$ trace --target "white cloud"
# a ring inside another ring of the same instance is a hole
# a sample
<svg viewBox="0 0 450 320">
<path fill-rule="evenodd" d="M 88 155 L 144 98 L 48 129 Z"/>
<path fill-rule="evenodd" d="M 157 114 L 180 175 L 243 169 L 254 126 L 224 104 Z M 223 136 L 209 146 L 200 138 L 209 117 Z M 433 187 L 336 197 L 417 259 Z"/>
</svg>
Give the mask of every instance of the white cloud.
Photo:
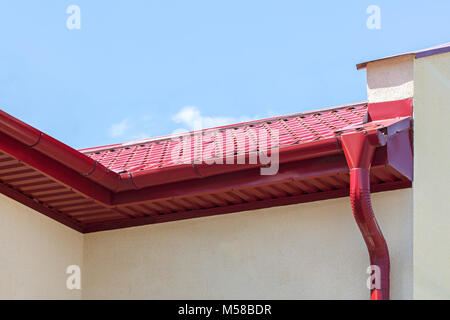
<svg viewBox="0 0 450 320">
<path fill-rule="evenodd" d="M 264 118 L 265 117 L 260 115 L 250 116 L 245 115 L 236 117 L 224 116 L 204 116 L 196 106 L 185 106 L 172 116 L 171 120 L 175 123 L 179 124 L 181 128 L 175 130 L 170 134 L 178 134 L 194 130 L 198 130 L 222 126 Z M 143 140 L 151 137 L 151 130 L 147 131 L 148 126 L 154 121 L 153 117 L 146 115 L 142 115 L 138 117 L 127 117 L 118 122 L 111 125 L 108 129 L 109 136 L 112 138 L 118 138 L 122 140 Z M 266 111 L 266 116 L 270 112 Z"/>
<path fill-rule="evenodd" d="M 132 140 L 141 140 L 146 139 L 150 137 L 147 133 L 141 132 L 140 133 L 133 135 L 130 137 Z"/>
<path fill-rule="evenodd" d="M 126 118 L 121 121 L 121 122 L 111 125 L 110 129 L 109 127 L 109 132 L 112 138 L 113 137 L 119 137 L 124 135 L 131 127 L 130 122 L 128 118 Z"/>
<path fill-rule="evenodd" d="M 236 123 L 249 121 L 258 117 L 249 117 L 247 116 L 235 117 L 215 116 L 217 117 L 203 116 L 196 106 L 185 106 L 171 118 L 176 123 L 182 124 L 186 126 L 191 130 L 197 130 L 215 127 Z"/>
</svg>

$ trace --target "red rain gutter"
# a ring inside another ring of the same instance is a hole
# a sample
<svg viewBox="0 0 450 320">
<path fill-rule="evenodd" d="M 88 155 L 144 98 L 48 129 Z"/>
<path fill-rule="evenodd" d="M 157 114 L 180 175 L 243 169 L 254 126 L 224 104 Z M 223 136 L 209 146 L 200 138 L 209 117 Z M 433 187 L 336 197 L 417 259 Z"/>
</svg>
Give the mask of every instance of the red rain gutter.
<svg viewBox="0 0 450 320">
<path fill-rule="evenodd" d="M 204 162 L 179 165 L 153 170 L 146 170 L 134 172 L 128 172 L 119 174 L 106 168 L 101 164 L 82 153 L 74 149 L 31 126 L 0 110 L 0 132 L 22 143 L 26 149 L 37 151 L 73 170 L 83 176 L 114 192 L 139 189 L 152 186 L 201 178 L 265 166 L 260 163 L 254 164 L 249 164 L 250 154 L 245 154 L 243 164 L 237 164 L 237 159 L 242 156 L 231 156 L 234 160 L 231 165 L 213 166 Z M 282 163 L 343 153 L 336 137 L 326 139 L 304 143 L 279 149 L 279 162 Z M 223 157 L 222 162 L 227 164 L 227 157 Z M 41 165 L 45 167 L 45 160 Z M 41 166 L 40 171 L 45 171 Z M 267 156 L 270 156 L 270 149 Z"/>
<path fill-rule="evenodd" d="M 361 232 L 369 252 L 370 262 L 371 266 L 378 266 L 380 274 L 374 273 L 380 277 L 380 286 L 371 290 L 371 300 L 389 300 L 390 274 L 390 262 L 389 253 L 386 241 L 379 227 L 372 208 L 370 194 L 370 169 L 373 157 L 376 147 L 386 144 L 386 137 L 380 132 L 376 130 L 376 134 L 369 134 L 364 131 L 342 134 L 341 141 L 350 171 L 350 197 L 353 214 L 356 222 Z"/>
<path fill-rule="evenodd" d="M 178 182 L 245 170 L 265 166 L 259 162 L 255 164 L 249 164 L 250 153 L 245 154 L 243 164 L 237 164 L 237 159 L 243 156 L 228 156 L 235 160 L 231 164 L 220 166 L 213 166 L 204 162 L 179 165 L 153 170 L 146 170 L 134 172 L 128 172 L 119 174 L 106 168 L 101 164 L 82 153 L 51 137 L 37 129 L 0 110 L 0 133 L 13 139 L 10 144 L 10 152 L 15 153 L 20 149 L 21 157 L 25 157 L 32 162 L 28 163 L 41 171 L 53 174 L 55 170 L 50 167 L 49 162 L 56 161 L 94 182 L 114 192 L 133 190 L 170 183 Z M 343 153 L 336 137 L 290 146 L 279 149 L 279 163 L 284 163 L 294 161 L 333 155 Z M 74 187 L 79 191 L 96 199 L 92 192 L 92 187 L 82 189 Z M 43 159 L 39 161 L 33 161 L 37 156 L 36 151 L 48 157 L 48 162 Z M 227 164 L 227 157 L 223 157 L 222 162 Z M 100 201 L 109 206 L 111 201 Z M 13 142 L 19 141 L 23 146 L 23 148 Z M 67 171 L 57 177 L 67 176 Z M 271 152 L 269 149 L 268 156 Z M 73 185 L 65 183 L 73 187 Z"/>
<path fill-rule="evenodd" d="M 139 189 L 164 184 L 184 181 L 245 170 L 265 166 L 259 162 L 256 164 L 249 164 L 249 158 L 253 155 L 248 153 L 242 156 L 231 156 L 234 164 L 223 165 L 219 166 L 215 165 L 211 165 L 204 162 L 181 165 L 176 165 L 151 171 L 146 171 L 121 174 L 122 180 L 127 179 L 131 179 L 135 189 Z M 304 143 L 288 147 L 277 149 L 279 153 L 279 163 L 283 163 L 314 158 L 338 154 L 342 154 L 342 150 L 336 137 Z M 129 185 L 122 184 L 118 191 L 130 190 Z M 237 164 L 237 158 L 244 157 L 243 164 Z M 223 157 L 222 163 L 227 163 L 227 157 Z M 271 156 L 271 152 L 269 149 L 267 156 Z"/>
<path fill-rule="evenodd" d="M 26 146 L 22 143 L 6 134 L 0 132 L 0 149 L 14 158 L 34 168 L 49 177 L 103 204 L 108 205 L 111 203 L 111 198 L 112 192 L 97 183 L 82 176 L 77 172 L 69 168 L 65 165 L 38 151 Z"/>
<path fill-rule="evenodd" d="M 1 132 L 22 143 L 31 150 L 35 150 L 59 162 L 83 176 L 111 190 L 117 189 L 119 181 L 119 177 L 117 173 L 109 170 L 101 164 L 76 150 L 23 122 L 0 110 L 0 132 Z"/>
</svg>

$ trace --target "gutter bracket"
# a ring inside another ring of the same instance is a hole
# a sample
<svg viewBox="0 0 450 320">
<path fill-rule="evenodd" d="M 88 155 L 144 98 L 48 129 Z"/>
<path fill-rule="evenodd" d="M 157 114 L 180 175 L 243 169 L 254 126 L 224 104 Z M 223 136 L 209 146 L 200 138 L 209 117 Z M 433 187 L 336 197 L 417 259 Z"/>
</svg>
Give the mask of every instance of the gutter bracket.
<svg viewBox="0 0 450 320">
<path fill-rule="evenodd" d="M 36 142 L 30 145 L 28 145 L 29 148 L 33 148 L 38 145 L 41 141 L 42 135 L 42 131 L 41 133 L 40 131 L 39 136 Z"/>
</svg>

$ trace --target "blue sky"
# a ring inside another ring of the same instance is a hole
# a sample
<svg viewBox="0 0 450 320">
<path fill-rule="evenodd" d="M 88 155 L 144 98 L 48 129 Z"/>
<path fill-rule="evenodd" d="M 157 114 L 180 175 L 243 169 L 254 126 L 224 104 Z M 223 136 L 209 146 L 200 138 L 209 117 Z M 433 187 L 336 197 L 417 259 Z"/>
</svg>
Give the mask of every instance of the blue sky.
<svg viewBox="0 0 450 320">
<path fill-rule="evenodd" d="M 356 71 L 355 63 L 412 50 L 420 49 L 450 41 L 450 0 L 418 1 L 307 1 L 218 1 L 174 0 L 156 1 L 94 1 L 78 0 L 8 1 L 2 0 L 0 6 L 0 108 L 75 148 L 91 147 L 168 134 L 181 129 L 191 129 L 194 122 L 200 118 L 206 126 L 298 112 L 366 100 L 365 71 Z M 377 4 L 381 10 L 381 30 L 368 30 L 366 7 Z M 68 5 L 78 5 L 81 11 L 81 29 L 69 30 L 66 26 Z"/>
</svg>

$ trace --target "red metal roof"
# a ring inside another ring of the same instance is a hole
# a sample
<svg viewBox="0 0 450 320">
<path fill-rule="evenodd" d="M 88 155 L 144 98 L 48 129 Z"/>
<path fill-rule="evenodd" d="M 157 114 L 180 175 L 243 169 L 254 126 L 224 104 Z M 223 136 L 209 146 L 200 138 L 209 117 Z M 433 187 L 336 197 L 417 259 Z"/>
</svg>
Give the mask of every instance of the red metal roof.
<svg viewBox="0 0 450 320">
<path fill-rule="evenodd" d="M 387 108 L 382 104 L 370 105 L 360 103 L 316 111 L 260 120 L 194 132 L 77 151 L 69 147 L 5 113 L 0 111 L 0 191 L 5 194 L 81 232 L 89 232 L 217 214 L 339 197 L 348 195 L 349 177 L 348 167 L 340 143 L 340 135 L 362 130 L 379 138 L 385 136 L 386 143 L 377 148 L 371 172 L 371 187 L 373 192 L 409 187 L 412 179 L 412 156 L 410 138 L 411 100 L 397 102 L 399 108 L 393 108 L 392 102 Z M 279 150 L 279 171 L 273 175 L 261 175 L 260 170 L 265 164 L 260 162 L 239 164 L 211 164 L 208 160 L 222 158 L 226 160 L 249 159 L 250 155 L 261 152 L 258 140 L 252 141 L 252 134 L 272 136 L 276 132 L 280 135 L 273 150 Z M 191 138 L 186 145 L 185 138 L 194 136 L 201 137 L 200 141 Z M 382 110 L 403 110 L 400 114 Z M 195 155 L 194 146 L 201 152 Z"/>
<path fill-rule="evenodd" d="M 363 102 L 355 104 L 337 107 L 328 109 L 277 117 L 197 131 L 179 135 L 174 135 L 108 146 L 85 149 L 79 150 L 108 169 L 118 173 L 141 174 L 179 165 L 172 156 L 174 150 L 182 154 L 186 146 L 193 149 L 194 139 L 190 140 L 188 145 L 182 143 L 183 137 L 200 135 L 202 159 L 206 161 L 214 159 L 217 155 L 214 151 L 218 149 L 225 153 L 225 157 L 236 155 L 241 150 L 247 154 L 255 150 L 251 150 L 252 145 L 257 147 L 258 141 L 253 142 L 247 138 L 253 136 L 248 131 L 253 129 L 257 136 L 265 135 L 269 136 L 276 129 L 279 133 L 279 143 L 280 153 L 285 148 L 334 137 L 334 132 L 347 126 L 357 124 L 362 122 L 367 112 L 367 103 Z M 184 163 L 194 163 L 194 152 L 188 152 L 186 156 L 180 159 Z M 238 151 L 238 143 L 228 143 L 227 136 L 242 143 Z M 214 152 L 208 153 L 207 148 Z"/>
</svg>

